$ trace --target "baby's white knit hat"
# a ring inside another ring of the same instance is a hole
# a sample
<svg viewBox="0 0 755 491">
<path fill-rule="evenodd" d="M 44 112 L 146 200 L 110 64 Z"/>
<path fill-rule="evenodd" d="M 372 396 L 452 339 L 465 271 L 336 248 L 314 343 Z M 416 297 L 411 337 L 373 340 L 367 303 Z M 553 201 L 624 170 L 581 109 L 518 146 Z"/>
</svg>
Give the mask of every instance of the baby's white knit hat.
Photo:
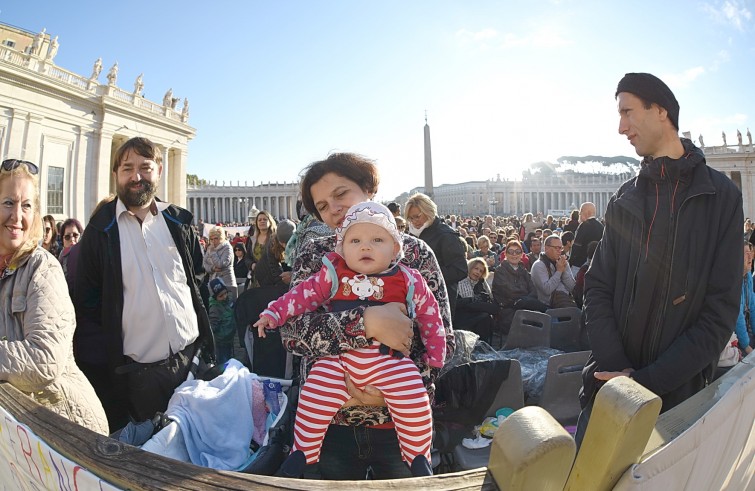
<svg viewBox="0 0 755 491">
<path fill-rule="evenodd" d="M 378 225 L 384 228 L 393 238 L 396 243 L 400 245 L 396 260 L 403 258 L 403 239 L 401 234 L 398 230 L 393 214 L 383 205 L 377 202 L 367 201 L 352 206 L 347 212 L 341 226 L 336 229 L 336 252 L 341 255 L 343 254 L 343 238 L 348 228 L 355 223 L 370 223 Z"/>
</svg>

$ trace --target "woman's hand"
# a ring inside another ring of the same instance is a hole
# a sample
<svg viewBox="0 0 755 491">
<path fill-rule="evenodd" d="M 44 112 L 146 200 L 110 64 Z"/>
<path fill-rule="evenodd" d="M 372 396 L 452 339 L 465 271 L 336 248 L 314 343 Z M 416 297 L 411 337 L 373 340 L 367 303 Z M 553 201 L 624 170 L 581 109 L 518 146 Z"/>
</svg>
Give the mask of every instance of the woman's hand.
<svg viewBox="0 0 755 491">
<path fill-rule="evenodd" d="M 414 333 L 412 326 L 412 322 L 409 318 L 407 312 L 406 307 L 403 303 L 393 302 L 384 305 L 367 307 L 364 313 L 364 319 L 365 333 L 367 338 L 371 338 L 387 346 L 408 356 L 413 341 Z"/>
<path fill-rule="evenodd" d="M 379 406 L 387 406 L 384 398 L 381 392 L 376 388 L 370 385 L 367 385 L 362 389 L 357 388 L 347 373 L 344 374 L 346 387 L 351 397 L 342 407 L 346 407 L 358 405 Z"/>
<path fill-rule="evenodd" d="M 287 272 L 282 272 L 280 275 L 281 280 L 286 284 L 289 285 L 291 281 L 291 272 L 289 271 L 285 271 Z"/>
</svg>

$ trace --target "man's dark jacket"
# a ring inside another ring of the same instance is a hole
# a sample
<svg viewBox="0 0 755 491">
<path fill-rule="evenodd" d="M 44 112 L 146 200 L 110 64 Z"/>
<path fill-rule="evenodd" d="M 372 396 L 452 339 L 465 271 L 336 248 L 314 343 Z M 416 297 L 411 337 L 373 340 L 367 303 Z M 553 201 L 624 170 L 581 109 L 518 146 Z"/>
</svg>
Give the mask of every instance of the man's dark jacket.
<svg viewBox="0 0 755 491">
<path fill-rule="evenodd" d="M 635 369 L 632 378 L 662 398 L 664 411 L 683 401 L 704 387 L 711 377 L 721 351 L 730 337 L 738 315 L 743 256 L 741 232 L 743 217 L 741 193 L 727 176 L 706 166 L 703 153 L 688 140 L 681 139 L 687 153 L 680 159 L 645 159 L 639 176 L 624 183 L 607 205 L 605 231 L 586 277 L 585 312 L 592 353 L 583 372 L 583 389 L 580 396 L 583 407 L 591 400 L 600 384 L 593 376 L 595 371 L 621 371 L 628 368 Z M 647 247 L 652 235 L 663 232 L 658 223 L 667 223 L 668 239 L 658 285 L 639 284 L 638 275 L 646 274 Z M 683 200 L 673 204 L 679 180 L 662 172 L 680 163 L 689 169 Z M 656 213 L 650 221 L 647 212 L 666 202 L 670 195 L 672 216 Z M 662 169 L 659 180 L 650 179 L 644 171 L 647 165 Z M 639 325 L 630 321 L 650 314 L 650 322 Z M 659 201 L 658 189 L 674 190 L 674 194 L 663 195 Z"/>
<path fill-rule="evenodd" d="M 75 281 L 76 288 L 74 301 L 77 315 L 77 329 L 74 336 L 74 349 L 77 359 L 90 364 L 97 364 L 101 361 L 105 362 L 116 393 L 123 397 L 123 407 L 127 406 L 127 389 L 125 376 L 115 374 L 114 369 L 124 363 L 122 332 L 122 319 L 124 300 L 119 230 L 115 214 L 116 199 L 102 206 L 90 220 L 79 243 L 80 258 Z M 215 349 L 208 316 L 199 293 L 197 276 L 203 273 L 201 246 L 191 224 L 193 216 L 190 212 L 171 204 L 162 213 L 179 253 L 191 292 L 192 302 L 198 318 L 199 336 L 196 346 L 202 346 L 205 354 L 209 352 L 214 360 Z"/>
<path fill-rule="evenodd" d="M 604 228 L 602 224 L 594 216 L 579 225 L 576 231 L 569 261 L 570 265 L 579 268 L 587 261 L 587 249 L 589 244 L 594 241 L 600 241 L 602 237 Z"/>
</svg>

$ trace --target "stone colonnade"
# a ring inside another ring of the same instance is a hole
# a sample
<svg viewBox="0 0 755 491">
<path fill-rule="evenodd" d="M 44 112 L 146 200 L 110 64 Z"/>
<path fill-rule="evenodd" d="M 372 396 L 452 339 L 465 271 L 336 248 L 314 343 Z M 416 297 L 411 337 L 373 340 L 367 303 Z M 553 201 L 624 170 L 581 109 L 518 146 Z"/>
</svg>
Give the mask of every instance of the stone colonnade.
<svg viewBox="0 0 755 491">
<path fill-rule="evenodd" d="M 187 208 L 194 216 L 197 222 L 200 218 L 206 223 L 248 223 L 250 214 L 254 214 L 258 209 L 268 211 L 276 220 L 296 217 L 296 204 L 299 188 L 297 183 L 277 184 L 246 187 L 230 186 L 201 186 L 187 189 Z"/>
</svg>

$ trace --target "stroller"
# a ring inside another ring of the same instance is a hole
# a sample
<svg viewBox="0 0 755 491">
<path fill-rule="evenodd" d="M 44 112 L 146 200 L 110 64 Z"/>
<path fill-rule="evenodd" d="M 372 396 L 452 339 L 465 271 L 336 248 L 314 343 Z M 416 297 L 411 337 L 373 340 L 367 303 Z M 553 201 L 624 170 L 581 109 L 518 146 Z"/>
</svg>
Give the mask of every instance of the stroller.
<svg viewBox="0 0 755 491">
<path fill-rule="evenodd" d="M 252 373 L 237 360 L 231 359 L 222 370 L 209 370 L 205 379 L 188 380 L 176 389 L 165 414 L 160 414 L 153 420 L 154 434 L 142 445 L 142 449 L 178 460 L 210 468 L 265 475 L 274 475 L 289 452 L 292 439 L 293 410 L 298 392 L 297 387 L 290 380 L 261 377 Z M 234 421 L 234 428 L 229 432 L 228 421 Z M 239 410 L 245 406 L 249 408 L 248 412 Z"/>
</svg>

